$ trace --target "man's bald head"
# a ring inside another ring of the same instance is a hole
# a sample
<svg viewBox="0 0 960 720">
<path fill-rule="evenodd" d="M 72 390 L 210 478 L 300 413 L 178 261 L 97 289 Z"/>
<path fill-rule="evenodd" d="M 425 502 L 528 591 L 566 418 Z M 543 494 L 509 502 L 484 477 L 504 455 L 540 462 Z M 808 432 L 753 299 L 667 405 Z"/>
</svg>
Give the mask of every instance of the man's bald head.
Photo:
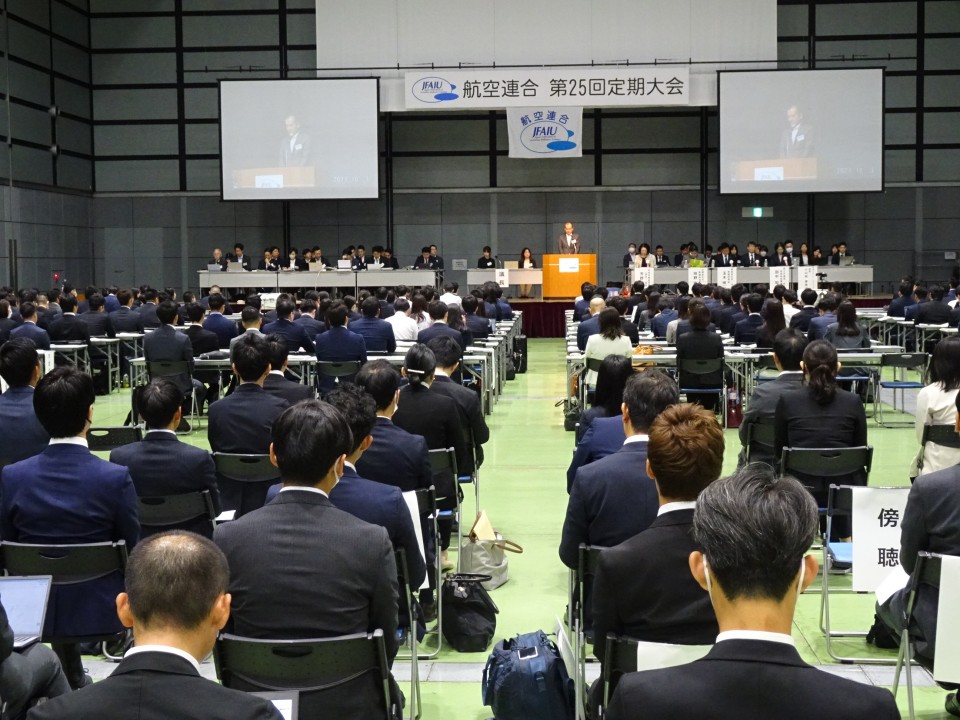
<svg viewBox="0 0 960 720">
<path fill-rule="evenodd" d="M 597 315 L 606 307 L 606 303 L 604 299 L 600 297 L 595 297 L 590 300 L 589 307 L 589 311 L 591 315 Z"/>
</svg>

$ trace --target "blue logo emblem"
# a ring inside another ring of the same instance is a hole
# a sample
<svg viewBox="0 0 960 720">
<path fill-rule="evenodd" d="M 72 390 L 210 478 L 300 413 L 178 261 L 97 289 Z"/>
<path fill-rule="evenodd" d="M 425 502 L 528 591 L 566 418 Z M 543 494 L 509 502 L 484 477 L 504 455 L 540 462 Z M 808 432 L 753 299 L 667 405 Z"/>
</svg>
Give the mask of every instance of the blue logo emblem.
<svg viewBox="0 0 960 720">
<path fill-rule="evenodd" d="M 454 91 L 458 87 L 440 77 L 428 77 L 417 80 L 414 84 L 411 89 L 413 96 L 422 102 L 431 104 L 451 101 L 459 99 L 460 95 Z"/>
<path fill-rule="evenodd" d="M 535 120 L 525 125 L 520 136 L 521 144 L 529 151 L 542 154 L 547 154 L 571 150 L 577 147 L 577 143 L 571 140 L 575 133 L 556 120 L 544 119 L 546 120 Z"/>
</svg>

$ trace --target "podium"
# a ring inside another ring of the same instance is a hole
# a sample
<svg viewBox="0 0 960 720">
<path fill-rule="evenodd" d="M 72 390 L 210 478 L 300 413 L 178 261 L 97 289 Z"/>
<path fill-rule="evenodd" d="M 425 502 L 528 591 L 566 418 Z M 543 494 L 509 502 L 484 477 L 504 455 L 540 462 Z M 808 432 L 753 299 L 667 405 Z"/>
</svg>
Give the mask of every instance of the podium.
<svg viewBox="0 0 960 720">
<path fill-rule="evenodd" d="M 316 185 L 314 166 L 288 167 L 256 168 L 236 170 L 232 172 L 233 187 L 237 189 L 255 189 L 310 188 Z"/>
<path fill-rule="evenodd" d="M 544 254 L 543 259 L 543 299 L 558 298 L 570 298 L 577 297 L 580 293 L 580 286 L 585 282 L 596 284 L 596 254 Z"/>
<path fill-rule="evenodd" d="M 784 158 L 756 161 L 742 161 L 735 164 L 734 170 L 735 180 L 752 182 L 770 180 L 816 180 L 818 175 L 818 164 L 816 158 Z"/>
</svg>

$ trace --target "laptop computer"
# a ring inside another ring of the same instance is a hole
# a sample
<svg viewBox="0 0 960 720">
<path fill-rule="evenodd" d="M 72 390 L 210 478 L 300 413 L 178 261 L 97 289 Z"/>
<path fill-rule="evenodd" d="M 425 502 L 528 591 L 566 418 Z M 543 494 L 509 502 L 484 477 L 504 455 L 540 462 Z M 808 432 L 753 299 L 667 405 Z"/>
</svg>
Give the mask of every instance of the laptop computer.
<svg viewBox="0 0 960 720">
<path fill-rule="evenodd" d="M 227 266 L 227 272 L 243 272 L 243 266 L 242 262 L 232 261 L 228 261 Z"/>
<path fill-rule="evenodd" d="M 257 692 L 249 693 L 271 701 L 285 720 L 298 720 L 299 716 L 299 690 L 281 690 L 283 691 L 263 692 Z"/>
<path fill-rule="evenodd" d="M 337 261 L 337 266 L 339 270 L 352 270 L 352 261 L 348 259 L 341 259 Z"/>
<path fill-rule="evenodd" d="M 503 261 L 503 269 L 519 269 L 519 261 Z"/>
<path fill-rule="evenodd" d="M 52 583 L 52 576 L 30 576 L 26 577 L 10 576 L 0 578 L 0 602 L 6 612 L 9 624 L 14 634 L 14 649 L 21 649 L 39 641 L 41 637 Z"/>
<path fill-rule="evenodd" d="M 207 272 L 219 272 L 223 269 L 219 263 L 212 263 L 207 265 Z"/>
<path fill-rule="evenodd" d="M 839 258 L 839 266 L 844 267 L 850 266 L 854 265 L 856 261 L 854 256 L 848 255 Z"/>
</svg>

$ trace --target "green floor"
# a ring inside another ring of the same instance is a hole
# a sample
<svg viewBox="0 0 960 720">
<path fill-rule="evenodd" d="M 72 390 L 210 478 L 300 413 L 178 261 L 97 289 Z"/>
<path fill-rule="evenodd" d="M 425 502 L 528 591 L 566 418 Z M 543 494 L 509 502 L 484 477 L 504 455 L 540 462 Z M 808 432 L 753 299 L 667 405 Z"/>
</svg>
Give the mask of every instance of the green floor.
<svg viewBox="0 0 960 720">
<path fill-rule="evenodd" d="M 500 533 L 524 546 L 524 554 L 510 557 L 510 582 L 492 593 L 499 608 L 497 639 L 541 628 L 551 633 L 566 604 L 567 572 L 556 555 L 566 506 L 565 473 L 571 457 L 573 434 L 563 431 L 561 411 L 553 405 L 564 396 L 565 369 L 562 340 L 530 340 L 528 372 L 510 383 L 487 420 L 493 437 L 485 447 L 486 460 L 481 472 L 482 504 Z M 881 429 L 869 420 L 869 441 L 876 449 L 870 482 L 874 485 L 907 485 L 907 467 L 917 448 L 912 429 Z M 480 720 L 491 715 L 481 702 L 479 682 L 428 682 L 423 684 L 423 717 L 429 720 L 453 718 Z M 818 623 L 819 595 L 808 593 L 800 599 L 794 630 L 798 648 L 806 660 L 819 666 L 830 662 Z M 833 606 L 835 627 L 867 630 L 873 618 L 873 595 L 840 595 Z M 128 408 L 129 392 L 98 399 L 94 424 L 105 425 L 122 422 Z M 919 718 L 949 717 L 943 710 L 944 691 L 934 687 L 922 687 L 915 690 Z M 444 649 L 438 659 L 444 663 L 483 663 L 487 653 L 460 654 Z M 839 650 L 859 656 L 870 655 L 892 656 L 884 651 L 870 650 L 861 639 L 834 645 Z M 726 472 L 735 468 L 739 443 L 735 430 L 727 431 Z M 189 442 L 206 447 L 205 430 L 191 435 Z M 906 715 L 906 694 L 901 689 L 900 705 Z M 861 672 L 857 666 L 845 666 L 852 675 Z M 887 669 L 877 668 L 878 677 L 886 677 Z M 465 508 L 469 514 L 471 498 Z"/>
</svg>

